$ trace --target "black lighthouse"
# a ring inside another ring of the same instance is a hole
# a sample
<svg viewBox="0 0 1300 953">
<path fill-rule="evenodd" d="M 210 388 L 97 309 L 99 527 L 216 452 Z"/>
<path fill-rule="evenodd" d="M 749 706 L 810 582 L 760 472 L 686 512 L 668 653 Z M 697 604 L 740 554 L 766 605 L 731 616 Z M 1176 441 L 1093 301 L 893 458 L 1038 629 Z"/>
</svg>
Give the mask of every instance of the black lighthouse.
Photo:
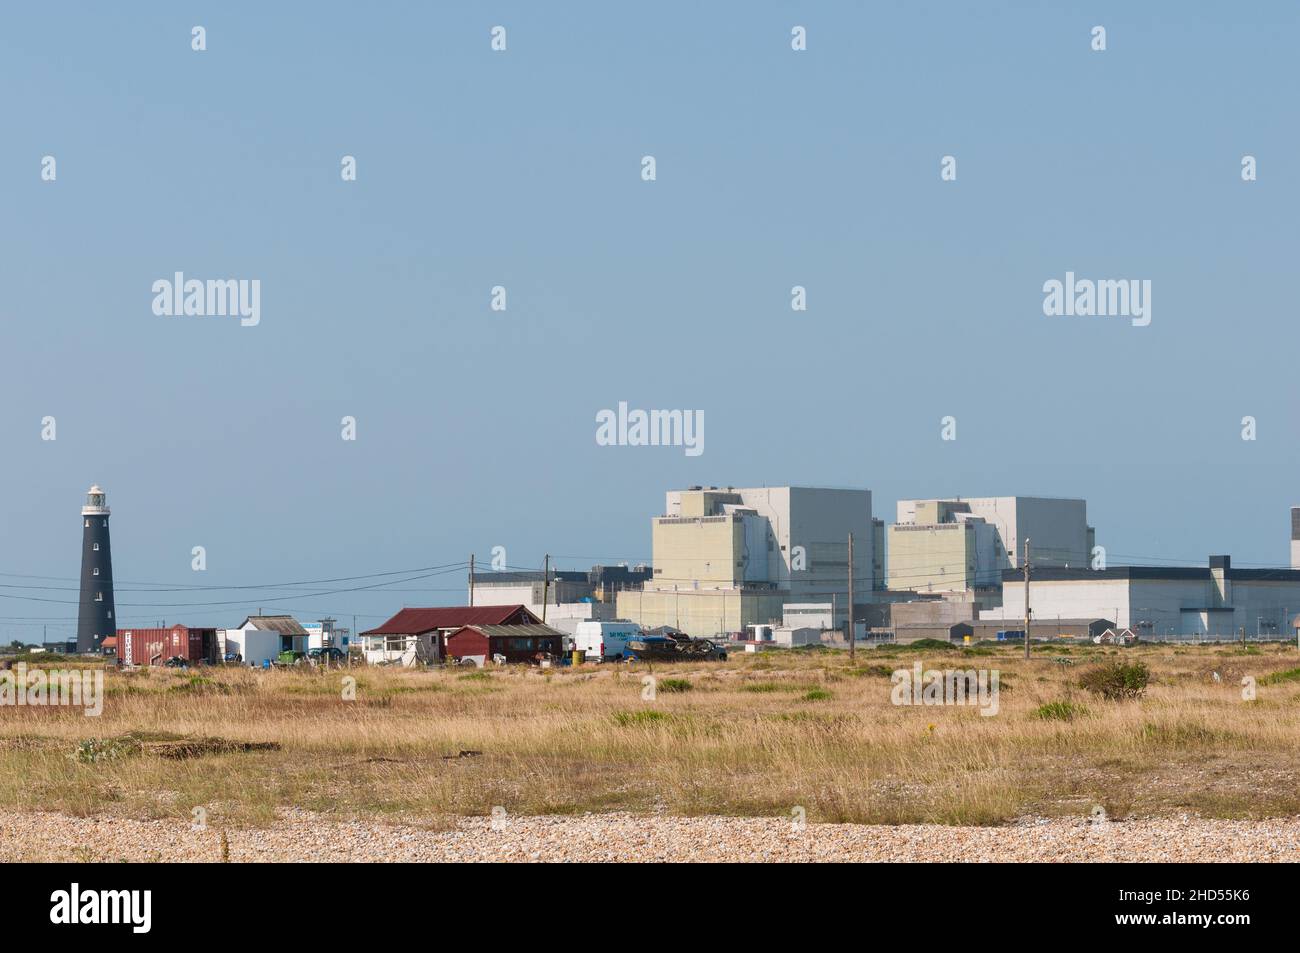
<svg viewBox="0 0 1300 953">
<path fill-rule="evenodd" d="M 115 634 L 114 599 L 109 528 L 109 511 L 104 492 L 97 484 L 88 491 L 86 505 L 82 508 L 83 536 L 77 640 L 77 651 L 81 653 L 98 651 L 104 638 Z"/>
</svg>

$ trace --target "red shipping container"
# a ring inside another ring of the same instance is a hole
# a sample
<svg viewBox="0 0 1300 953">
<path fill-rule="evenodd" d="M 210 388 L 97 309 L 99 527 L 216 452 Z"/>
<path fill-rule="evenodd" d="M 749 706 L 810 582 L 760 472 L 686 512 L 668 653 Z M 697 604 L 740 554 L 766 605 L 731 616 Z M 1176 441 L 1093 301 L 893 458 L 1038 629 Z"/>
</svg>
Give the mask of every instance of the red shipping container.
<svg viewBox="0 0 1300 953">
<path fill-rule="evenodd" d="M 216 663 L 220 658 L 216 628 L 192 628 L 179 624 L 167 628 L 117 629 L 117 655 L 120 660 L 131 665 L 161 664 L 174 657 L 179 657 L 189 662 L 207 661 Z"/>
</svg>

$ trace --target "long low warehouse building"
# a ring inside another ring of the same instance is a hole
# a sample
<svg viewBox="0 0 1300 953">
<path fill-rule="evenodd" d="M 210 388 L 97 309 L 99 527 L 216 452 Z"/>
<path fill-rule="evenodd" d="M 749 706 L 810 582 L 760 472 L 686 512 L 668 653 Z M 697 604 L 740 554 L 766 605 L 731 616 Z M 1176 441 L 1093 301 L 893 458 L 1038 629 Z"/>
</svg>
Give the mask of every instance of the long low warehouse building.
<svg viewBox="0 0 1300 953">
<path fill-rule="evenodd" d="M 1030 597 L 1035 636 L 1050 629 L 1052 619 L 1108 619 L 1146 639 L 1171 638 L 1231 638 L 1244 633 L 1253 638 L 1290 637 L 1289 621 L 1300 609 L 1300 569 L 1235 569 L 1227 555 L 1211 556 L 1207 567 L 1123 566 L 1097 570 L 1053 567 L 1036 569 L 1031 574 Z M 1003 606 L 982 612 L 979 621 L 1023 628 L 1025 585 L 1022 572 L 1009 570 L 1003 577 Z"/>
<path fill-rule="evenodd" d="M 1024 631 L 1023 619 L 983 619 L 948 623 L 907 623 L 896 625 L 892 628 L 894 642 L 906 644 L 926 639 L 964 643 L 968 638 L 971 642 L 1017 640 L 1023 639 Z M 1100 618 L 1035 618 L 1031 629 L 1032 639 L 1091 639 L 1116 626 L 1113 620 Z"/>
</svg>

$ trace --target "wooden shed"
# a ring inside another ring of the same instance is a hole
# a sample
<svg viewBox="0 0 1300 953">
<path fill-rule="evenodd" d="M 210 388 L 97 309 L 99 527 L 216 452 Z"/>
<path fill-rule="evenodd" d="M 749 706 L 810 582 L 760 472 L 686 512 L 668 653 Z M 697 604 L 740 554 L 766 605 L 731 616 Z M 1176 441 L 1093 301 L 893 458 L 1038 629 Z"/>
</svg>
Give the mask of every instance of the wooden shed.
<svg viewBox="0 0 1300 953">
<path fill-rule="evenodd" d="M 496 656 L 503 656 L 507 662 L 536 663 L 543 657 L 559 658 L 563 651 L 563 633 L 546 625 L 538 624 L 494 625 L 465 625 L 446 637 L 446 655 L 459 661 L 470 659 L 481 666 Z"/>
</svg>

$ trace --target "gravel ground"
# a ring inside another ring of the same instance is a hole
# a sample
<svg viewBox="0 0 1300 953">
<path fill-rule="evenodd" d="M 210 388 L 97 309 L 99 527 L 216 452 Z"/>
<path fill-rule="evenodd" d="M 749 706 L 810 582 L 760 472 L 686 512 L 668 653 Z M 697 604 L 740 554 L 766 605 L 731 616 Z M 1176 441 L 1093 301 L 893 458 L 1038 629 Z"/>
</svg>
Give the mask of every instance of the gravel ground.
<svg viewBox="0 0 1300 953">
<path fill-rule="evenodd" d="M 300 811 L 286 811 L 279 826 L 264 829 L 234 828 L 225 831 L 229 861 L 246 861 L 793 861 L 1300 861 L 1300 818 L 1261 822 L 1205 820 L 1183 817 L 1091 824 L 1084 820 L 1028 821 L 1007 827 L 887 826 L 808 824 L 800 831 L 790 820 L 617 814 L 504 818 L 504 829 L 494 830 L 490 818 L 459 818 L 449 831 L 374 823 L 342 823 Z M 144 821 L 0 811 L 0 861 L 221 861 L 221 832 L 216 826 L 196 831 L 177 820 Z"/>
</svg>

